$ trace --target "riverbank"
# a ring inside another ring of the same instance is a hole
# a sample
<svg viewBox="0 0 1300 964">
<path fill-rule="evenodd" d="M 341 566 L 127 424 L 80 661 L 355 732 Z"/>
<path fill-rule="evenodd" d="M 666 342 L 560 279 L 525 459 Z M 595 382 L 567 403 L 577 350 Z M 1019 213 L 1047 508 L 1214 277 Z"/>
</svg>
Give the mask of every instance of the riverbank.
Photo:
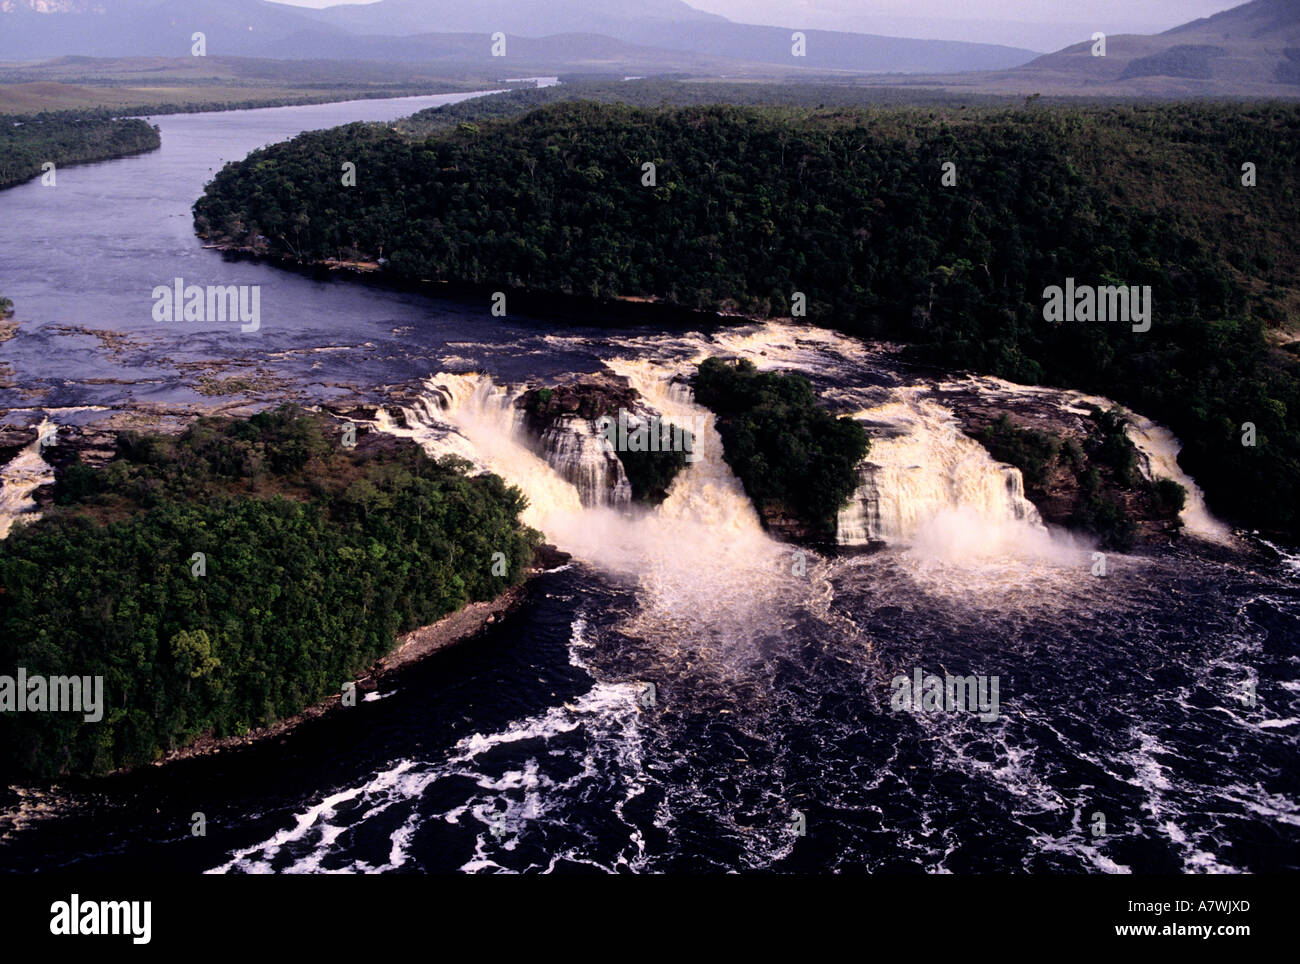
<svg viewBox="0 0 1300 964">
<path fill-rule="evenodd" d="M 358 701 L 377 691 L 381 682 L 434 654 L 472 640 L 487 628 L 517 609 L 525 602 L 530 581 L 545 570 L 537 566 L 529 572 L 525 583 L 508 590 L 493 600 L 471 603 L 433 623 L 399 636 L 395 648 L 375 663 L 368 674 L 353 680 Z M 169 751 L 148 766 L 159 767 L 182 760 L 213 755 L 259 744 L 272 739 L 285 737 L 307 722 L 352 708 L 343 704 L 341 695 L 335 695 L 293 715 L 247 733 L 220 738 L 209 736 L 201 737 L 186 746 Z M 109 776 L 131 772 L 140 768 L 124 768 Z"/>
<path fill-rule="evenodd" d="M 250 244 L 198 233 L 203 249 L 219 251 L 227 258 L 261 264 L 316 279 L 343 273 L 349 281 L 389 291 L 414 293 L 466 302 L 481 301 L 486 312 L 497 292 L 506 294 L 507 314 L 559 321 L 571 326 L 651 326 L 667 330 L 709 330 L 721 327 L 772 322 L 773 318 L 746 312 L 687 308 L 658 297 L 620 296 L 591 296 L 498 285 L 476 284 L 452 280 L 412 279 L 391 273 L 378 261 L 329 258 L 301 259 L 278 253 L 262 243 Z"/>
<path fill-rule="evenodd" d="M 380 684 L 434 654 L 474 640 L 488 628 L 518 609 L 527 599 L 531 580 L 554 566 L 566 564 L 569 556 L 549 546 L 541 546 L 524 583 L 508 590 L 493 600 L 471 603 L 433 623 L 399 636 L 393 651 L 376 662 L 368 674 L 353 681 L 361 698 L 378 690 Z M 274 723 L 240 736 L 201 738 L 142 767 L 124 768 L 105 775 L 110 780 L 149 768 L 160 768 L 180 761 L 235 751 L 277 739 L 282 742 L 305 723 L 348 709 L 337 695 Z M 9 798 L 0 813 L 0 845 L 34 824 L 63 815 L 74 805 L 58 783 L 43 786 L 12 785 L 0 789 L 0 798 Z M 94 785 L 101 786 L 104 778 L 95 778 Z"/>
</svg>

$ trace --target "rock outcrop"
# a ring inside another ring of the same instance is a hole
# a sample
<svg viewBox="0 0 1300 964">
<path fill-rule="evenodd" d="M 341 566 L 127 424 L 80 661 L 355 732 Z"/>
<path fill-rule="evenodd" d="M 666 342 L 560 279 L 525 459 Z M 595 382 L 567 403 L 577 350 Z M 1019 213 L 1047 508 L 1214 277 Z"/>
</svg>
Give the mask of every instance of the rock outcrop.
<svg viewBox="0 0 1300 964">
<path fill-rule="evenodd" d="M 662 500 L 667 488 L 664 479 L 669 478 L 686 463 L 682 453 L 617 452 L 601 434 L 598 422 L 604 416 L 618 421 L 621 412 L 631 425 L 641 424 L 659 415 L 623 377 L 605 373 L 574 376 L 557 384 L 529 389 L 516 400 L 525 433 L 537 451 L 559 474 L 577 488 L 584 506 L 625 506 L 636 500 L 654 503 Z M 673 463 L 668 465 L 651 465 L 657 461 Z"/>
<path fill-rule="evenodd" d="M 1090 530 L 1116 547 L 1165 541 L 1178 532 L 1181 503 L 1172 483 L 1148 479 L 1141 470 L 1141 458 L 1121 432 L 1107 430 L 1105 414 L 1082 405 L 1074 408 L 1042 403 L 1032 395 L 1019 398 L 982 398 L 974 393 L 957 398 L 944 395 L 967 435 L 984 444 L 995 457 L 1007 460 L 1023 471 L 1026 497 L 1036 506 L 1045 522 L 1067 528 Z"/>
</svg>

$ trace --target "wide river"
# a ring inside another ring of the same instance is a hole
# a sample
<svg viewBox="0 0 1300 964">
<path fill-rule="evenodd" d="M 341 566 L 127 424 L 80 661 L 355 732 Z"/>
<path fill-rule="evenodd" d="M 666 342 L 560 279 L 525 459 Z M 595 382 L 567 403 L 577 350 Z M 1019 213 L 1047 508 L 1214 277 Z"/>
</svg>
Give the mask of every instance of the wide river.
<svg viewBox="0 0 1300 964">
<path fill-rule="evenodd" d="M 301 131 L 359 120 L 388 121 L 454 96 L 158 117 L 163 147 L 152 154 L 60 170 L 54 188 L 34 181 L 0 194 L 0 292 L 15 300 L 20 333 L 0 348 L 0 404 L 9 420 L 86 421 L 114 408 L 174 413 L 215 401 L 200 380 L 238 376 L 262 389 L 255 402 L 414 392 L 431 378 L 457 399 L 442 426 L 409 421 L 407 430 L 432 448 L 461 451 L 525 487 L 538 525 L 574 556 L 574 564 L 537 579 L 524 606 L 472 643 L 425 660 L 362 704 L 256 748 L 57 789 L 56 816 L 30 821 L 0 845 L 0 868 L 172 869 L 190 871 L 658 871 L 1107 872 L 1266 871 L 1300 867 L 1300 578 L 1291 563 L 1196 541 L 1111 558 L 1108 579 L 1089 575 L 1089 547 L 991 512 L 1005 477 L 969 441 L 944 434 L 944 414 L 908 389 L 908 377 L 884 352 L 832 335 L 778 325 L 691 332 L 488 315 L 487 306 L 296 273 L 206 250 L 194 235 L 189 208 L 221 164 Z M 608 366 L 666 404 L 691 405 L 661 380 L 715 351 L 749 356 L 764 366 L 806 371 L 836 408 L 895 425 L 897 439 L 877 446 L 901 466 L 890 506 L 919 510 L 947 497 L 953 507 L 911 544 L 792 565 L 793 549 L 767 537 L 716 452 L 694 464 L 662 510 L 635 518 L 580 507 L 570 486 L 508 438 L 498 386 Z M 153 289 L 179 277 L 187 284 L 261 285 L 261 327 L 153 321 Z M 892 712 L 894 681 L 918 672 L 996 677 L 1000 701 L 994 714 Z M 918 480 L 960 478 L 976 496 L 935 495 Z M 29 812 L 13 790 L 0 792 L 0 808 Z M 205 814 L 207 835 L 190 834 L 193 814 Z"/>
</svg>

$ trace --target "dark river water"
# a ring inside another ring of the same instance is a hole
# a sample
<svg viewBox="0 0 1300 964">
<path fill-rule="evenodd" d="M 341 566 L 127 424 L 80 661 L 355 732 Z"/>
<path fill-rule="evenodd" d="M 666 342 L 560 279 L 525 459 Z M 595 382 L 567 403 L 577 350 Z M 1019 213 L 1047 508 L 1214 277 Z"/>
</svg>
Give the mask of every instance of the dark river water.
<svg viewBox="0 0 1300 964">
<path fill-rule="evenodd" d="M 1112 558 L 1108 579 L 1092 578 L 1078 548 L 1004 525 L 997 553 L 975 557 L 899 546 L 789 566 L 790 552 L 743 519 L 726 480 L 699 489 L 700 503 L 624 521 L 570 511 L 507 453 L 504 457 L 575 562 L 534 581 L 525 605 L 476 639 L 408 669 L 363 703 L 260 746 L 107 780 L 59 786 L 56 816 L 31 822 L 0 846 L 0 868 L 211 871 L 922 872 L 1230 872 L 1300 867 L 1300 574 L 1291 557 L 1190 541 Z M 0 347 L 13 387 L 0 390 L 0 406 L 24 424 L 39 410 L 72 422 L 124 407 L 176 411 L 213 400 L 194 391 L 203 375 L 255 375 L 275 385 L 264 399 L 376 395 L 440 373 L 487 372 L 498 384 L 649 361 L 667 371 L 716 346 L 805 372 L 845 410 L 876 403 L 902 384 L 900 373 L 844 341 L 755 326 L 736 336 L 556 324 L 555 319 L 492 319 L 483 305 L 292 273 L 201 248 L 188 209 L 220 163 L 305 129 L 397 117 L 449 97 L 161 117 L 163 149 L 150 155 L 61 170 L 54 189 L 33 182 L 0 194 L 0 292 L 16 301 L 20 335 Z M 180 276 L 189 284 L 261 284 L 262 329 L 245 335 L 236 324 L 158 323 L 151 318 L 153 288 Z M 997 677 L 998 713 L 896 711 L 890 695 L 916 672 Z M 206 836 L 190 834 L 193 814 L 205 816 Z M 0 805 L 21 806 L 12 788 Z"/>
</svg>

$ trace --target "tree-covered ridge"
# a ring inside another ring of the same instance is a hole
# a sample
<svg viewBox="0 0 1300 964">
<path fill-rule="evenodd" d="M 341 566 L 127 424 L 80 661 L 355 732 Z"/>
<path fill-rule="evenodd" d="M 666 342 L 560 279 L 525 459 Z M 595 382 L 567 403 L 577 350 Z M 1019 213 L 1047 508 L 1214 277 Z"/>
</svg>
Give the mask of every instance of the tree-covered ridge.
<svg viewBox="0 0 1300 964">
<path fill-rule="evenodd" d="M 432 461 L 414 446 L 369 444 L 346 448 L 335 425 L 288 408 L 239 421 L 199 420 L 178 439 L 122 434 L 117 457 L 102 469 L 73 466 L 55 492 L 59 506 L 38 522 L 17 526 L 0 547 L 0 674 L 104 676 L 105 711 L 101 722 L 85 722 L 78 713 L 0 713 L 0 755 L 11 768 L 38 775 L 99 772 L 144 763 L 205 733 L 235 735 L 295 713 L 334 694 L 392 648 L 396 635 L 434 621 L 471 601 L 493 598 L 522 579 L 540 536 L 518 523 L 525 498 L 494 475 L 467 476 L 461 463 Z"/>
<path fill-rule="evenodd" d="M 716 357 L 702 362 L 691 382 L 697 402 L 714 411 L 725 457 L 765 522 L 792 517 L 813 541 L 835 542 L 838 512 L 847 505 L 858 483 L 857 467 L 870 449 L 865 429 L 851 418 L 836 417 L 820 405 L 810 382 L 801 375 L 759 371 L 745 358 L 733 363 Z"/>
<path fill-rule="evenodd" d="M 115 158 L 156 149 L 161 145 L 158 130 L 139 118 L 117 118 L 105 110 L 46 112 L 33 115 L 0 115 L 0 190 L 43 174 L 42 165 L 49 161 L 58 166 Z"/>
<path fill-rule="evenodd" d="M 563 77 L 560 85 L 513 90 L 424 109 L 392 125 L 401 133 L 418 139 L 465 124 L 518 117 L 541 106 L 578 100 L 652 108 L 729 104 L 739 106 L 776 106 L 802 108 L 852 108 L 950 105 L 954 108 L 974 106 L 1005 107 L 1022 102 L 1019 96 L 958 94 L 937 89 L 838 83 L 765 83 L 706 80 L 685 81 L 661 76 L 630 81 L 594 76 L 575 75 Z"/>
<path fill-rule="evenodd" d="M 265 234 L 270 252 L 300 259 L 386 257 L 391 275 L 597 297 L 654 297 L 673 304 L 762 315 L 789 315 L 795 291 L 806 295 L 808 321 L 865 337 L 907 340 L 917 358 L 1032 383 L 1050 383 L 1108 395 L 1171 426 L 1184 442 L 1182 465 L 1201 482 L 1217 512 L 1300 538 L 1300 377 L 1295 356 L 1272 349 L 1270 328 L 1293 327 L 1300 304 L 1300 258 L 1290 240 L 1300 231 L 1295 145 L 1300 139 L 1300 107 L 1184 105 L 1008 110 L 808 110 L 711 106 L 646 110 L 613 105 L 561 102 L 512 120 L 462 125 L 425 140 L 362 124 L 303 136 L 224 168 L 196 205 L 196 226 L 205 235 L 241 243 Z M 1083 284 L 1150 286 L 1156 315 L 1147 333 L 1113 322 L 1045 323 L 1042 291 L 1068 278 Z M 341 187 L 337 168 L 344 158 L 357 162 L 357 187 Z M 1242 185 L 1243 163 L 1255 164 L 1259 186 Z M 942 186 L 942 165 L 955 163 L 956 185 Z M 1246 421 L 1257 427 L 1257 445 L 1240 442 Z M 644 184 L 646 162 L 655 164 L 654 185 Z"/>
</svg>

